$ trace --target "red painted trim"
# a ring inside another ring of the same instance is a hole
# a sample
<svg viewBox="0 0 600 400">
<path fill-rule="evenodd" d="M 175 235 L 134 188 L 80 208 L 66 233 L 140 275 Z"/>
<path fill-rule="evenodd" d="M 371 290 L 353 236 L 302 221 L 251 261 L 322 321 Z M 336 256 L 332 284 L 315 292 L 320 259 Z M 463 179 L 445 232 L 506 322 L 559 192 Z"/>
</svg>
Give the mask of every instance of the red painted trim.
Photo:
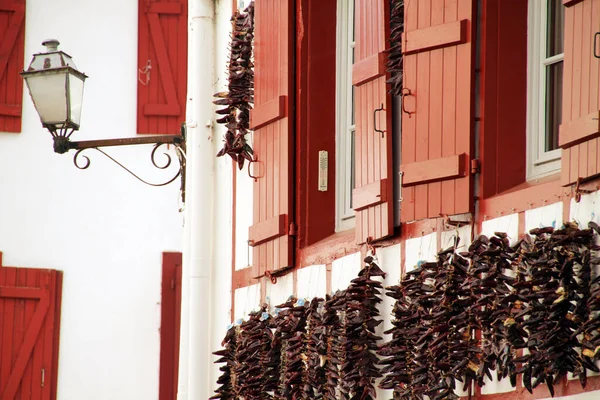
<svg viewBox="0 0 600 400">
<path fill-rule="evenodd" d="M 562 0 L 564 6 L 566 7 L 570 7 L 584 0 Z"/>
<path fill-rule="evenodd" d="M 460 20 L 426 28 L 406 32 L 404 42 L 404 53 L 408 54 L 445 47 L 465 43 L 467 39 L 467 20 Z"/>
<path fill-rule="evenodd" d="M 596 111 L 578 119 L 569 121 L 560 125 L 559 132 L 559 146 L 562 148 L 567 148 L 583 142 L 600 136 L 600 112 Z"/>
<path fill-rule="evenodd" d="M 380 54 L 376 54 L 354 63 L 352 67 L 352 83 L 354 86 L 358 86 L 370 81 L 378 77 L 386 74 L 387 53 L 383 52 L 378 53 Z"/>
<path fill-rule="evenodd" d="M 353 188 L 352 199 L 354 210 L 359 211 L 372 206 L 383 203 L 387 201 L 387 179 L 383 179 L 354 189 Z"/>
<path fill-rule="evenodd" d="M 402 181 L 403 186 L 410 186 L 423 183 L 434 182 L 466 176 L 465 165 L 465 159 L 466 155 L 463 154 L 417 162 L 401 165 L 401 171 L 403 172 Z"/>
<path fill-rule="evenodd" d="M 283 214 L 259 223 L 251 226 L 249 229 L 249 240 L 251 241 L 250 245 L 255 246 L 283 235 L 287 233 L 286 225 L 287 215 Z"/>
<path fill-rule="evenodd" d="M 159 390 L 159 400 L 177 400 L 179 355 L 179 346 L 181 311 L 181 301 L 182 253 L 175 253 L 165 252 L 163 255 L 162 276 L 161 293 L 161 321 Z"/>
<path fill-rule="evenodd" d="M 255 107 L 254 109 L 250 110 L 250 128 L 255 130 L 263 127 L 284 117 L 285 117 L 285 108 L 287 96 L 279 96 L 279 97 Z"/>
</svg>

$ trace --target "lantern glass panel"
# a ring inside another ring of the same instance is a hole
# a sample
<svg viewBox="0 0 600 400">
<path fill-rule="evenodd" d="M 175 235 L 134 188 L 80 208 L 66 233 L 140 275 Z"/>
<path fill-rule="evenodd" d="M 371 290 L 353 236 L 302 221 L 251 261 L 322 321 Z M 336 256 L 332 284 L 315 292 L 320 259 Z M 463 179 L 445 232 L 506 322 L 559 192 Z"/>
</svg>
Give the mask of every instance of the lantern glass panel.
<svg viewBox="0 0 600 400">
<path fill-rule="evenodd" d="M 70 121 L 78 126 L 80 125 L 82 106 L 83 97 L 84 79 L 73 74 L 69 74 L 69 86 L 69 95 Z"/>
<path fill-rule="evenodd" d="M 55 125 L 61 128 L 68 119 L 67 106 L 67 69 L 60 71 L 49 71 L 46 73 L 39 73 L 26 76 L 26 80 L 29 91 L 37 111 L 43 124 L 50 125 Z"/>
</svg>

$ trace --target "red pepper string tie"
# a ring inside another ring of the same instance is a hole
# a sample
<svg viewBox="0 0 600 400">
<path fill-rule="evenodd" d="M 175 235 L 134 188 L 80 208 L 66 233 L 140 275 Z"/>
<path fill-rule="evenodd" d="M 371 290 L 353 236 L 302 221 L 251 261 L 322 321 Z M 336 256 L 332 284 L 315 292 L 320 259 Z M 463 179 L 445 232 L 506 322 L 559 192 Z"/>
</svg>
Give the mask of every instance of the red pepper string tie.
<svg viewBox="0 0 600 400">
<path fill-rule="evenodd" d="M 376 249 L 374 245 L 372 243 L 373 241 L 371 236 L 368 236 L 366 240 L 367 251 L 370 252 L 373 257 L 376 257 Z"/>
</svg>

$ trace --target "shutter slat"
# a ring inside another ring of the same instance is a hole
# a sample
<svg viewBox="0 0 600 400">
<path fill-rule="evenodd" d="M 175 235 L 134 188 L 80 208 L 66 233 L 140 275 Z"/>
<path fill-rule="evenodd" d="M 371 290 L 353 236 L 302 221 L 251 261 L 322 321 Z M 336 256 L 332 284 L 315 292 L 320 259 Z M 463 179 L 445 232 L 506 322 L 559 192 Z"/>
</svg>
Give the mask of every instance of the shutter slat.
<svg viewBox="0 0 600 400">
<path fill-rule="evenodd" d="M 353 190 L 353 195 L 352 202 L 354 210 L 359 211 L 372 206 L 387 202 L 387 179 L 382 179 L 382 180 L 374 182 Z"/>
<path fill-rule="evenodd" d="M 456 155 L 407 164 L 402 164 L 400 170 L 403 172 L 402 181 L 403 186 L 408 186 L 446 180 L 465 176 L 465 154 Z"/>
<path fill-rule="evenodd" d="M 165 14 L 171 14 L 178 15 L 182 13 L 182 5 L 179 3 L 170 3 L 158 2 L 154 2 L 149 4 L 147 11 L 148 13 Z"/>
<path fill-rule="evenodd" d="M 600 112 L 593 112 L 584 117 L 561 124 L 559 131 L 559 146 L 562 148 L 568 148 L 599 136 L 600 134 L 600 125 L 599 120 Z"/>
<path fill-rule="evenodd" d="M 280 96 L 277 98 L 269 101 L 261 105 L 256 107 L 250 111 L 250 128 L 255 130 L 280 119 L 285 116 L 285 108 L 287 97 L 285 96 Z"/>
<path fill-rule="evenodd" d="M 382 52 L 371 56 L 354 64 L 352 70 L 352 84 L 355 86 L 361 85 L 380 76 L 385 75 L 386 71 L 387 53 Z"/>
<path fill-rule="evenodd" d="M 270 240 L 288 233 L 287 232 L 286 227 L 287 215 L 283 214 L 276 217 L 272 218 L 254 225 L 249 228 L 249 238 L 251 246 L 256 246 Z"/>
<path fill-rule="evenodd" d="M 22 107 L 21 105 L 1 104 L 0 105 L 0 116 L 5 116 L 20 117 L 22 113 Z"/>
<path fill-rule="evenodd" d="M 467 33 L 467 20 L 461 20 L 447 23 L 440 25 L 408 32 L 404 35 L 406 36 L 404 52 L 406 54 L 435 49 L 458 44 L 465 42 Z"/>
</svg>

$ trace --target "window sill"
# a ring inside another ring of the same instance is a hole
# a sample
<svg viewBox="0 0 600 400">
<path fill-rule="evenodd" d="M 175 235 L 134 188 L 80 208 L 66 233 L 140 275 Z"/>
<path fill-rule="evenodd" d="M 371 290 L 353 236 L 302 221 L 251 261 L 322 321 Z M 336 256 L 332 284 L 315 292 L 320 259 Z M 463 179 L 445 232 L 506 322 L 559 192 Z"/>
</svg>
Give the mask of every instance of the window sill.
<svg viewBox="0 0 600 400">
<path fill-rule="evenodd" d="M 569 189 L 561 187 L 560 178 L 560 172 L 550 176 L 522 183 L 508 190 L 491 197 L 480 200 L 479 207 L 481 217 L 485 220 L 516 213 L 558 202 L 563 201 L 566 195 L 570 195 Z"/>
<path fill-rule="evenodd" d="M 318 242 L 297 250 L 296 264 L 297 268 L 301 268 L 305 266 L 324 264 L 329 264 L 334 260 L 356 252 L 361 251 L 361 246 L 355 243 L 355 230 L 353 228 L 337 232 Z"/>
</svg>

